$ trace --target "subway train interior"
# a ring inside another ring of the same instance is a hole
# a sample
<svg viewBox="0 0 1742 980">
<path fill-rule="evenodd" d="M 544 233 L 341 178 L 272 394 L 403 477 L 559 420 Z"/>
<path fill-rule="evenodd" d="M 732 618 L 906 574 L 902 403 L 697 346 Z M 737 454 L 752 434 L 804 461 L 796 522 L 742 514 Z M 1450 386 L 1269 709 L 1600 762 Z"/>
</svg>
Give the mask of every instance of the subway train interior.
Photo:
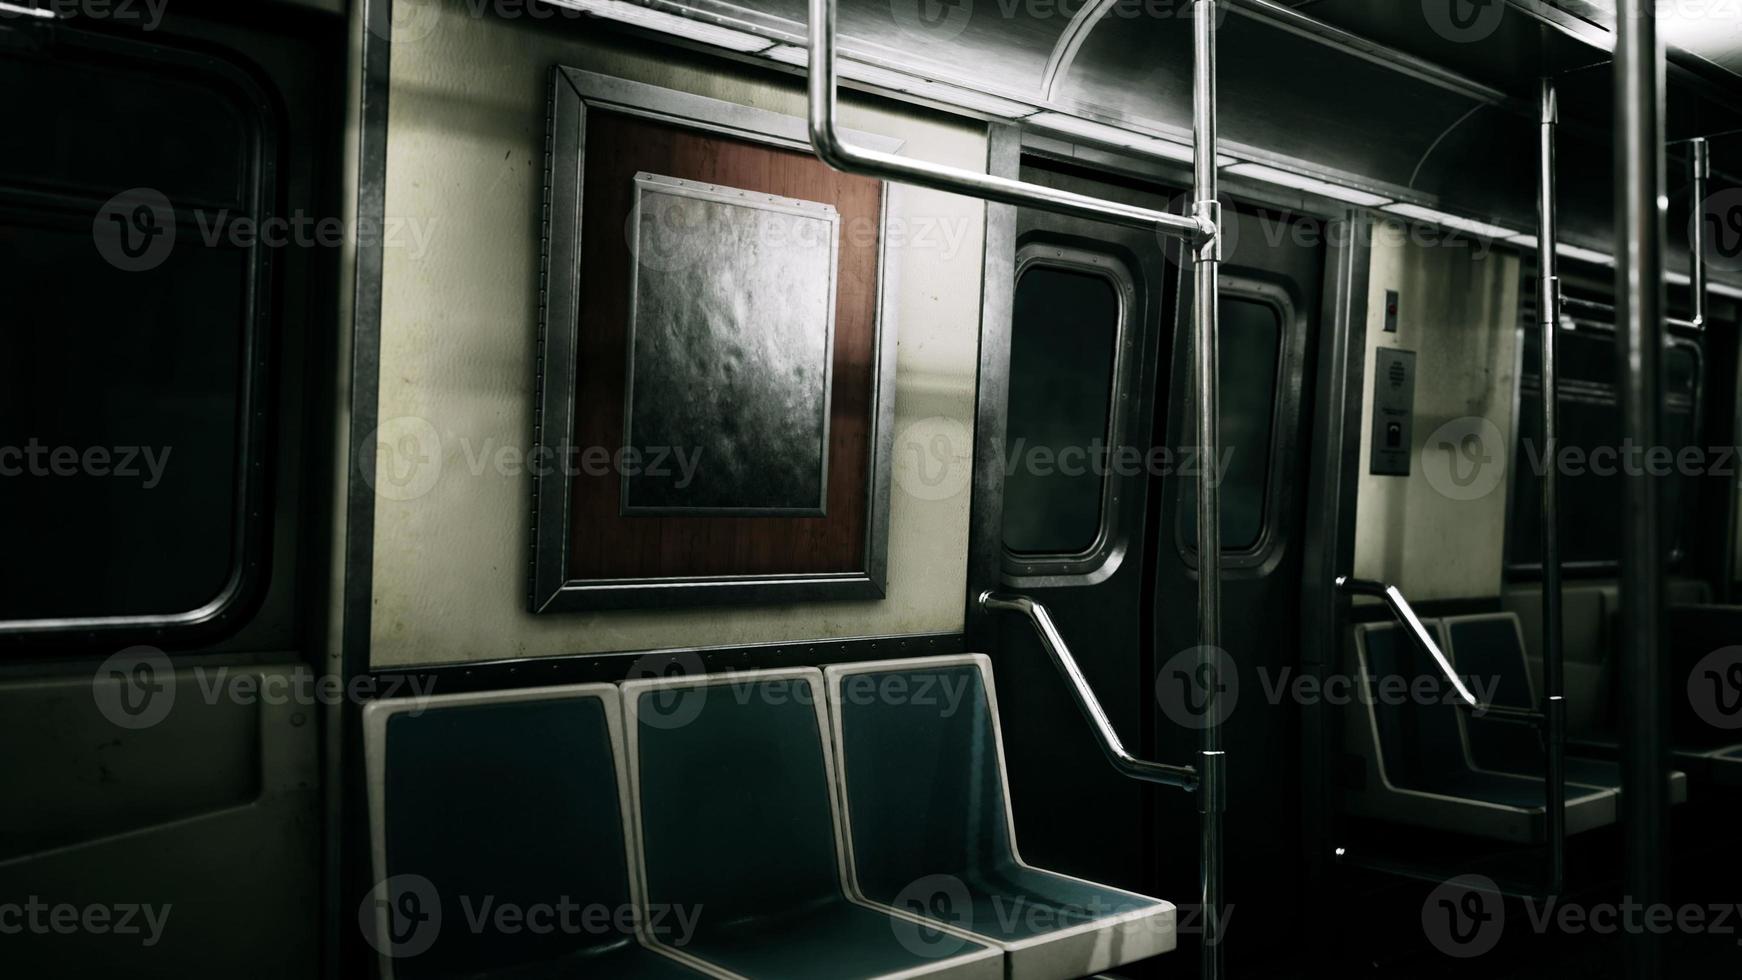
<svg viewBox="0 0 1742 980">
<path fill-rule="evenodd" d="M 1742 957 L 1742 0 L 0 0 L 0 976 L 26 978 L 625 978 L 629 980 L 1738 977 Z"/>
</svg>

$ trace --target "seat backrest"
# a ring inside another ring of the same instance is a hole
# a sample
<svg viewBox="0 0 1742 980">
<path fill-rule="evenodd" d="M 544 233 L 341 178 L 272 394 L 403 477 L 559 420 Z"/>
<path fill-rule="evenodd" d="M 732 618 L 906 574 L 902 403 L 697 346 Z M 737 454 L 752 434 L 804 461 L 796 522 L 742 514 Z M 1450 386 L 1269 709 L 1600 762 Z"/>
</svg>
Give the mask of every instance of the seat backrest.
<svg viewBox="0 0 1742 980">
<path fill-rule="evenodd" d="M 1017 862 L 1000 735 L 996 720 L 989 661 L 981 654 L 828 668 L 827 682 L 856 881 L 867 899 L 892 905 L 905 887 L 927 875 L 994 873 Z"/>
<path fill-rule="evenodd" d="M 1480 687 L 1496 706 L 1536 708 L 1535 690 L 1526 662 L 1521 630 L 1517 617 L 1509 612 L 1445 618 L 1441 625 L 1447 641 L 1447 652 L 1461 675 L 1481 681 Z M 1541 745 L 1533 731 L 1522 726 L 1466 715 L 1464 719 L 1472 759 L 1479 768 L 1498 768 L 1504 763 L 1533 763 L 1541 759 Z"/>
<path fill-rule="evenodd" d="M 1566 698 L 1567 730 L 1571 737 L 1600 738 L 1614 729 L 1611 716 L 1612 660 L 1611 586 L 1596 584 L 1564 586 L 1562 596 L 1563 692 Z M 1541 588 L 1535 585 L 1508 590 L 1503 605 L 1519 619 L 1533 683 L 1541 690 L 1541 674 L 1543 621 Z"/>
<path fill-rule="evenodd" d="M 623 688 L 637 858 L 644 872 L 648 905 L 706 908 L 697 927 L 697 937 L 740 920 L 766 922 L 771 910 L 800 910 L 843 896 L 833 789 L 833 761 L 827 744 L 821 672 L 810 668 L 629 682 Z"/>
<path fill-rule="evenodd" d="M 364 713 L 377 881 L 374 937 L 386 973 L 397 978 L 466 976 L 574 955 L 634 938 L 613 931 L 503 929 L 489 924 L 500 909 L 553 908 L 569 902 L 618 910 L 632 907 L 620 756 L 622 742 L 617 691 L 608 684 L 375 703 Z M 433 910 L 421 906 L 433 901 L 441 907 L 434 926 L 418 926 Z"/>
<path fill-rule="evenodd" d="M 1431 690 L 1446 689 L 1438 665 L 1412 642 L 1403 628 L 1391 622 L 1357 625 L 1355 635 L 1362 682 L 1370 703 L 1386 779 L 1394 786 L 1409 788 L 1419 786 L 1436 775 L 1469 769 L 1456 707 L 1442 698 L 1417 699 L 1413 693 L 1418 678 L 1432 678 Z M 1421 621 L 1444 650 L 1445 644 L 1438 620 Z"/>
</svg>

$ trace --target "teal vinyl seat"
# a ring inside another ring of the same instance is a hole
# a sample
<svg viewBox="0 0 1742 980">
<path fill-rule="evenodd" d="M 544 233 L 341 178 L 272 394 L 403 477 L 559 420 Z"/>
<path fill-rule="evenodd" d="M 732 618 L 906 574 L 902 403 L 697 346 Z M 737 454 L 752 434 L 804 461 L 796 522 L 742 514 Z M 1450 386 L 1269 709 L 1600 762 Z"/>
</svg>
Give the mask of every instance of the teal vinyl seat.
<svg viewBox="0 0 1742 980">
<path fill-rule="evenodd" d="M 1346 712 L 1345 745 L 1364 763 L 1359 776 L 1345 784 L 1341 805 L 1351 814 L 1503 841 L 1535 844 L 1546 840 L 1545 787 L 1542 777 L 1480 768 L 1472 758 L 1463 709 L 1457 706 L 1437 664 L 1394 623 L 1359 624 L 1354 631 L 1354 653 L 1360 697 Z M 1566 788 L 1566 830 L 1571 835 L 1615 822 L 1618 790 L 1568 780 Z M 1423 620 L 1443 652 L 1448 647 L 1438 620 Z M 1447 652 L 1446 657 L 1466 679 L 1473 675 Z M 1430 697 L 1417 697 L 1416 691 L 1432 692 Z"/>
<path fill-rule="evenodd" d="M 1538 703 L 1518 619 L 1511 612 L 1446 617 L 1442 622 L 1448 655 L 1462 673 L 1496 682 L 1491 698 L 1495 705 L 1534 708 Z M 1471 759 L 1478 768 L 1494 772 L 1540 776 L 1544 771 L 1544 747 L 1536 730 L 1490 719 L 1468 716 L 1464 717 Z M 1620 791 L 1623 783 L 1619 763 L 1613 760 L 1568 754 L 1564 762 L 1567 782 Z M 1689 795 L 1687 774 L 1672 770 L 1668 776 L 1671 804 L 1684 803 Z"/>
<path fill-rule="evenodd" d="M 881 909 L 849 892 L 844 875 L 845 860 L 820 670 L 798 669 L 629 682 L 623 686 L 636 858 L 649 906 L 703 909 L 684 953 L 719 970 L 718 975 L 765 980 L 866 980 L 901 977 L 994 980 L 1005 975 L 1002 951 L 959 934 L 923 929 L 917 916 Z"/>
<path fill-rule="evenodd" d="M 972 935 L 1005 951 L 1009 980 L 1059 980 L 1090 975 L 1170 951 L 1176 947 L 1176 909 L 1168 902 L 1028 866 L 1017 849 L 989 659 L 980 654 L 836 666 L 826 669 L 829 706 L 838 758 L 837 773 L 848 829 L 851 885 L 860 896 L 882 907 L 909 911 Z"/>
<path fill-rule="evenodd" d="M 592 976 L 645 980 L 691 980 L 707 976 L 653 946 L 649 929 L 670 929 L 626 913 L 640 907 L 629 866 L 618 691 L 608 684 L 379 701 L 364 710 L 373 857 L 377 886 L 358 914 L 387 978 L 546 978 Z"/>
</svg>

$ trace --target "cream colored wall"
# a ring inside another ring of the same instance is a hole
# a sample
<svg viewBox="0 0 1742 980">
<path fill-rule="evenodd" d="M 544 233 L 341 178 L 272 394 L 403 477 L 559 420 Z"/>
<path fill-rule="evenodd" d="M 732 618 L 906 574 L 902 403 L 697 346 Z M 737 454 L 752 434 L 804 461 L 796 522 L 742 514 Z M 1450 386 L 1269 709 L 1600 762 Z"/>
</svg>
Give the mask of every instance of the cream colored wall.
<svg viewBox="0 0 1742 980">
<path fill-rule="evenodd" d="M 908 232 L 891 250 L 886 300 L 898 317 L 895 484 L 891 496 L 888 596 L 882 601 L 658 612 L 613 612 L 533 616 L 526 611 L 531 487 L 527 476 L 474 461 L 505 446 L 526 450 L 531 437 L 546 101 L 554 65 L 573 66 L 802 117 L 804 102 L 799 79 L 708 63 L 678 49 L 625 40 L 592 21 L 550 23 L 472 17 L 464 0 L 398 0 L 393 58 L 386 214 L 406 223 L 385 256 L 379 404 L 383 468 L 408 462 L 393 451 L 421 433 L 440 440 L 439 470 L 414 483 L 428 491 L 407 501 L 377 496 L 371 663 L 392 666 L 591 652 L 954 630 L 963 625 L 969 501 L 967 471 L 973 413 L 984 210 L 977 201 L 905 187 L 889 190 L 890 226 Z M 842 111 L 845 126 L 903 139 L 902 153 L 954 166 L 985 168 L 984 126 L 957 124 L 847 97 Z M 913 470 L 934 431 L 946 434 L 957 453 L 945 480 Z"/>
<path fill-rule="evenodd" d="M 1383 225 L 1373 241 L 1369 303 L 1355 565 L 1356 576 L 1397 584 L 1410 600 L 1492 597 L 1500 594 L 1513 427 L 1520 265 L 1517 257 L 1464 237 L 1450 241 Z M 1369 472 L 1377 348 L 1398 347 L 1417 352 L 1410 476 L 1376 477 Z M 1464 446 L 1466 434 L 1479 439 L 1478 453 L 1499 469 L 1480 471 L 1460 459 L 1462 484 L 1449 478 L 1446 442 Z M 1387 289 L 1401 293 L 1399 328 L 1395 334 L 1383 331 Z"/>
</svg>

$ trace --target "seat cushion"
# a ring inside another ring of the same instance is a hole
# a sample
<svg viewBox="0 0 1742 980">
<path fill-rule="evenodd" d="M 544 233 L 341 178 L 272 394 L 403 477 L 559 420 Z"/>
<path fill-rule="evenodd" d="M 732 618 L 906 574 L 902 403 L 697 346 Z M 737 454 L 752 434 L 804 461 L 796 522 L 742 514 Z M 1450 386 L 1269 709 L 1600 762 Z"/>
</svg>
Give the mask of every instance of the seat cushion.
<svg viewBox="0 0 1742 980">
<path fill-rule="evenodd" d="M 827 672 L 843 797 L 846 802 L 855 885 L 872 903 L 913 912 L 982 937 L 1007 951 L 1011 978 L 1079 977 L 1173 949 L 1176 923 L 1173 905 L 1128 891 L 1031 867 L 1022 862 L 1016 846 L 988 659 L 973 655 L 833 667 Z"/>
<path fill-rule="evenodd" d="M 624 686 L 631 771 L 642 868 L 650 906 L 702 910 L 683 953 L 755 980 L 919 976 L 990 980 L 1004 975 L 1000 951 L 959 936 L 944 944 L 914 942 L 910 920 L 853 900 L 841 875 L 840 829 L 834 807 L 831 745 L 825 734 L 821 672 L 807 669 L 751 672 L 691 680 L 632 682 Z"/>
</svg>

